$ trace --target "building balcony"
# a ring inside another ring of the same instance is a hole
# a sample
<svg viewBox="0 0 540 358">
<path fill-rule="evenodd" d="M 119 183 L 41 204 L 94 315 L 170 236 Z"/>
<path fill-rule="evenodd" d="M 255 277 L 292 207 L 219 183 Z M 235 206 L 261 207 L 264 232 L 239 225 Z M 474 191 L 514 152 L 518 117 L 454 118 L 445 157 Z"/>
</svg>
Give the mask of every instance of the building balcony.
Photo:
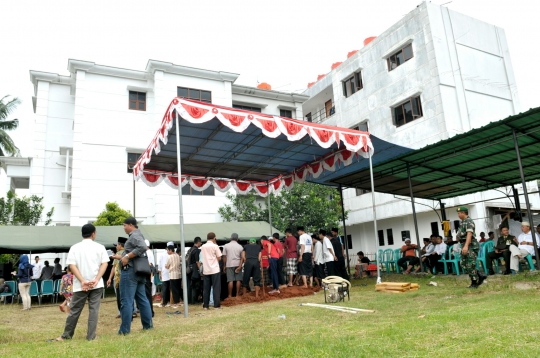
<svg viewBox="0 0 540 358">
<path fill-rule="evenodd" d="M 305 115 L 305 120 L 310 122 L 317 123 L 321 123 L 335 114 L 335 106 L 330 106 L 332 107 L 327 107 L 317 111 L 313 112 L 311 112 Z"/>
</svg>

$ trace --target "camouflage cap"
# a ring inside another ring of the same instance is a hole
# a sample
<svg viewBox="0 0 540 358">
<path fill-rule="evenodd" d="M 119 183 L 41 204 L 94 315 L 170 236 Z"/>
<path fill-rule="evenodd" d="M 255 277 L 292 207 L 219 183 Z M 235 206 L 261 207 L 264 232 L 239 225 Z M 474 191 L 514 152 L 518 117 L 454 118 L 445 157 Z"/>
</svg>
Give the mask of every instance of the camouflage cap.
<svg viewBox="0 0 540 358">
<path fill-rule="evenodd" d="M 464 212 L 468 213 L 468 208 L 465 206 L 459 206 L 456 211 L 459 212 Z"/>
</svg>

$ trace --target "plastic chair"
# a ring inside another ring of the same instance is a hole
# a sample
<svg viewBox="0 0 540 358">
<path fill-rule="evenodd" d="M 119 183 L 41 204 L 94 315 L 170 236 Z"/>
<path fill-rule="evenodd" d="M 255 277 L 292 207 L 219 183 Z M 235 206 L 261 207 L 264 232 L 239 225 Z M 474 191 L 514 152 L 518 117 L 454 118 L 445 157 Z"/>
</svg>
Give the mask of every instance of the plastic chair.
<svg viewBox="0 0 540 358">
<path fill-rule="evenodd" d="M 532 255 L 528 254 L 525 258 L 529 264 L 530 270 L 531 271 L 535 271 L 535 267 L 534 267 L 532 259 Z"/>
<path fill-rule="evenodd" d="M 383 265 L 384 263 L 384 251 L 381 249 L 379 249 L 377 253 L 375 258 L 375 262 L 374 263 L 378 265 Z"/>
<path fill-rule="evenodd" d="M 161 291 L 162 282 L 159 276 L 159 274 L 154 274 L 154 283 L 156 287 L 156 292 L 161 292 Z"/>
<path fill-rule="evenodd" d="M 482 263 L 484 272 L 488 271 L 487 270 L 487 261 L 486 257 L 488 252 L 490 252 L 494 250 L 494 244 L 492 240 L 488 240 L 490 241 L 485 242 L 482 248 L 482 255 L 479 255 L 479 256 L 476 261 L 476 266 L 477 270 L 480 270 L 480 265 L 478 264 Z M 498 271 L 498 266 L 495 262 L 497 269 Z"/>
<path fill-rule="evenodd" d="M 391 249 L 386 249 L 383 254 L 384 259 L 383 263 L 385 264 L 386 268 L 386 272 L 389 273 L 392 268 L 394 263 L 393 258 L 393 250 Z"/>
<path fill-rule="evenodd" d="M 55 294 L 54 291 L 54 281 L 52 280 L 44 280 L 42 281 L 41 292 L 41 297 L 46 296 L 51 296 L 51 302 L 53 302 Z"/>
<path fill-rule="evenodd" d="M 54 281 L 53 286 L 53 293 L 56 304 L 58 301 L 59 293 L 61 281 L 62 280 L 58 279 Z"/>
<path fill-rule="evenodd" d="M 446 264 L 448 263 L 452 264 L 452 269 L 455 274 L 456 272 L 456 275 L 460 275 L 459 269 L 460 255 L 460 251 L 454 252 L 453 247 L 455 246 L 453 245 L 447 248 L 446 257 L 449 257 L 448 258 L 444 260 L 444 267 L 445 275 L 448 275 L 448 268 Z"/>
<path fill-rule="evenodd" d="M 16 285 L 15 281 L 5 281 L 5 285 L 6 283 L 9 287 L 11 292 L 6 292 L 0 293 L 0 297 L 4 297 L 4 305 L 6 304 L 7 298 L 7 297 L 11 297 L 11 304 L 13 304 L 14 299 L 17 293 L 16 290 Z"/>
<path fill-rule="evenodd" d="M 401 269 L 399 265 L 398 264 L 398 260 L 400 259 L 401 255 L 401 250 L 399 249 L 395 249 L 394 252 L 393 257 L 393 261 L 396 269 L 396 273 L 400 273 L 401 271 Z"/>
<path fill-rule="evenodd" d="M 31 283 L 29 295 L 31 297 L 38 297 L 38 302 L 40 306 L 41 304 L 41 296 L 39 292 L 37 283 L 36 281 L 32 281 Z"/>
</svg>

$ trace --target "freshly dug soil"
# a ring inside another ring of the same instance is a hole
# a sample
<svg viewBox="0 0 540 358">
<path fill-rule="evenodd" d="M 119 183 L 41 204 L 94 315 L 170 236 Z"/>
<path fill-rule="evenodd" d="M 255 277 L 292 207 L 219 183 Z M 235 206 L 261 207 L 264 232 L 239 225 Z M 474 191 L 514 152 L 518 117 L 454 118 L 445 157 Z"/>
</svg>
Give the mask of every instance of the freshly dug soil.
<svg viewBox="0 0 540 358">
<path fill-rule="evenodd" d="M 233 306 L 242 304 L 253 303 L 260 303 L 272 300 L 277 300 L 296 297 L 308 296 L 312 296 L 316 292 L 320 291 L 320 287 L 312 287 L 304 288 L 300 286 L 295 286 L 289 287 L 280 288 L 280 294 L 269 294 L 267 293 L 273 289 L 263 287 L 259 293 L 259 298 L 255 298 L 255 292 L 248 292 L 244 295 L 236 297 L 228 298 L 221 301 L 221 306 Z M 263 288 L 265 291 L 264 299 L 262 292 Z"/>
</svg>

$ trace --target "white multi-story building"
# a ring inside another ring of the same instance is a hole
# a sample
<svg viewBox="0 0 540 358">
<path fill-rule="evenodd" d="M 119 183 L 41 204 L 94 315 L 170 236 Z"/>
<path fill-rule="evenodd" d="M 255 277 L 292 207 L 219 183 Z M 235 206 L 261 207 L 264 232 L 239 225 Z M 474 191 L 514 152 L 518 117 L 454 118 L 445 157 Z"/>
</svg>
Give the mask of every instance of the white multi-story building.
<svg viewBox="0 0 540 358">
<path fill-rule="evenodd" d="M 171 99 L 177 95 L 218 104 L 368 131 L 380 139 L 409 148 L 417 149 L 520 112 L 519 101 L 504 30 L 431 3 L 424 2 L 397 23 L 374 39 L 300 94 L 289 93 L 236 85 L 237 74 L 192 68 L 151 60 L 144 71 L 115 68 L 77 60 L 68 60 L 69 76 L 34 71 L 30 72 L 35 91 L 33 99 L 35 114 L 34 154 L 29 158 L 5 158 L 4 163 L 8 177 L 8 188 L 27 187 L 31 193 L 44 197 L 45 210 L 55 206 L 54 223 L 78 225 L 94 220 L 108 201 L 115 201 L 148 224 L 176 223 L 178 218 L 177 194 L 164 184 L 154 188 L 133 180 L 128 168 L 151 140 Z M 410 202 L 390 195 L 376 193 L 379 229 L 383 230 L 385 247 L 401 246 L 402 231 L 415 236 Z M 344 197 L 349 214 L 347 233 L 352 236 L 353 250 L 375 251 L 377 240 L 373 231 L 371 197 L 354 189 L 346 189 Z M 470 204 L 470 215 L 477 220 L 478 231 L 495 230 L 492 218 L 498 208 L 509 209 L 511 204 L 500 192 L 490 191 L 444 201 L 449 209 L 447 213 L 450 220 L 458 219 L 452 206 Z M 185 222 L 192 223 L 222 221 L 216 209 L 226 203 L 224 195 L 210 188 L 201 194 L 186 186 L 184 198 Z M 429 236 L 440 221 L 433 207 L 438 209 L 438 203 L 418 199 L 417 204 L 420 237 Z M 534 208 L 540 207 L 537 195 L 530 198 Z M 535 183 L 531 183 L 530 191 L 538 190 Z"/>
<path fill-rule="evenodd" d="M 504 30 L 500 28 L 431 3 L 424 2 L 376 38 L 366 39 L 366 45 L 303 92 L 311 98 L 302 105 L 305 119 L 338 126 L 368 130 L 373 136 L 414 150 L 518 113 L 520 109 L 515 80 Z M 395 248 L 402 245 L 402 234 L 415 237 L 411 203 L 392 195 L 376 193 L 378 229 L 383 231 L 385 247 Z M 359 190 L 349 189 L 345 191 L 345 205 L 349 212 L 346 232 L 352 236 L 353 250 L 375 251 L 378 240 L 374 233 L 371 195 Z M 511 208 L 511 202 L 499 192 L 490 191 L 448 200 L 444 200 L 449 220 L 457 220 L 455 206 L 469 204 L 471 217 L 476 219 L 478 231 L 496 231 L 491 219 L 498 208 Z M 416 200 L 420 238 L 429 236 L 437 227 L 442 235 L 438 213 L 439 203 L 425 200 Z M 537 194 L 532 200 L 533 207 L 540 208 L 540 201 Z M 536 183 L 530 183 L 529 192 L 537 191 Z"/>
<path fill-rule="evenodd" d="M 269 114 L 303 118 L 301 106 L 308 96 L 243 86 L 234 84 L 238 74 L 192 68 L 150 60 L 144 72 L 105 66 L 86 61 L 68 60 L 69 76 L 33 71 L 29 72 L 35 90 L 33 101 L 35 114 L 34 135 L 34 151 L 31 158 L 4 159 L 8 180 L 8 189 L 29 188 L 31 194 L 43 196 L 45 209 L 54 208 L 53 224 L 79 225 L 95 220 L 107 202 L 116 202 L 146 224 L 169 224 L 178 222 L 177 192 L 166 185 L 151 188 L 140 182 L 135 182 L 128 169 L 138 158 L 153 137 L 171 100 L 179 96 L 225 106 L 254 110 Z M 185 223 L 221 222 L 217 209 L 227 202 L 224 194 L 216 191 L 211 187 L 203 192 L 191 191 L 190 186 L 185 186 L 184 191 Z"/>
</svg>

